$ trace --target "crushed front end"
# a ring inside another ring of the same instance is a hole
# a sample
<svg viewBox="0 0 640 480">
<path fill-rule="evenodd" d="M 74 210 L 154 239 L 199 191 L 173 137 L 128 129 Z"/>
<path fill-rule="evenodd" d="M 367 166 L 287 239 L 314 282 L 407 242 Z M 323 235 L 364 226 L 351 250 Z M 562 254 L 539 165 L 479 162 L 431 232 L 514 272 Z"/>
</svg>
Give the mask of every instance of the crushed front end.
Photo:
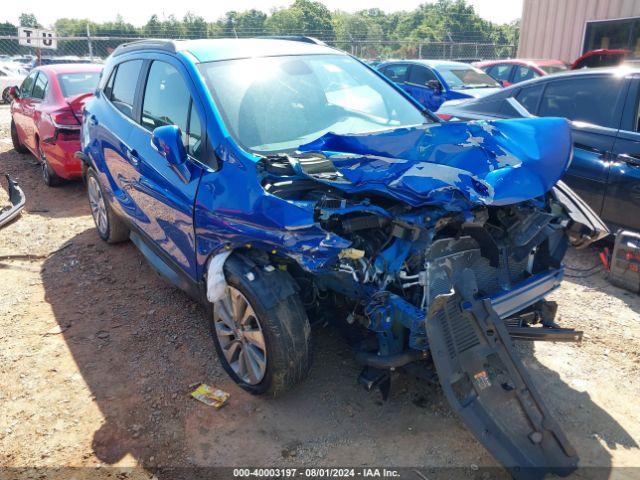
<svg viewBox="0 0 640 480">
<path fill-rule="evenodd" d="M 338 324 L 353 342 L 357 360 L 365 366 L 363 381 L 369 385 L 384 383 L 388 370 L 401 367 L 426 372 L 431 362 L 449 402 L 488 450 L 516 475 L 535 478 L 549 471 L 564 475 L 576 468 L 577 455 L 549 414 L 514 352 L 510 332 L 553 330 L 578 339 L 577 332 L 562 332 L 554 322 L 555 307 L 543 297 L 559 286 L 563 275 L 562 260 L 570 243 L 583 246 L 606 235 L 606 228 L 593 212 L 559 180 L 572 158 L 569 125 L 559 118 L 530 120 L 443 124 L 364 135 L 340 136 L 328 134 L 292 153 L 265 157 L 258 163 L 259 182 L 267 194 L 313 213 L 313 221 L 289 229 L 288 240 L 272 253 L 272 261 L 289 270 L 297 281 L 310 317 Z"/>
</svg>

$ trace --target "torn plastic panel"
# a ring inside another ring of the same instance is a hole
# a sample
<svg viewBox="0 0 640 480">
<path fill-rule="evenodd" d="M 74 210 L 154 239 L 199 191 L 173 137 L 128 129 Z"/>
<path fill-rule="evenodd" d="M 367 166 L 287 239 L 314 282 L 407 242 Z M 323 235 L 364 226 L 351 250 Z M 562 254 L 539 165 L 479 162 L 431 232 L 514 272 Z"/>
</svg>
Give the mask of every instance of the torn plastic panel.
<svg viewBox="0 0 640 480">
<path fill-rule="evenodd" d="M 11 207 L 4 209 L 0 208 L 0 229 L 16 218 L 24 207 L 26 202 L 26 198 L 22 189 L 18 184 L 18 183 L 11 179 L 9 175 L 6 175 L 8 186 L 8 190 L 9 200 L 11 204 Z"/>
<path fill-rule="evenodd" d="M 207 300 L 212 303 L 214 303 L 222 299 L 225 295 L 227 285 L 223 269 L 225 261 L 232 252 L 230 251 L 225 251 L 214 256 L 209 260 L 207 268 L 206 290 L 207 294 Z"/>
</svg>

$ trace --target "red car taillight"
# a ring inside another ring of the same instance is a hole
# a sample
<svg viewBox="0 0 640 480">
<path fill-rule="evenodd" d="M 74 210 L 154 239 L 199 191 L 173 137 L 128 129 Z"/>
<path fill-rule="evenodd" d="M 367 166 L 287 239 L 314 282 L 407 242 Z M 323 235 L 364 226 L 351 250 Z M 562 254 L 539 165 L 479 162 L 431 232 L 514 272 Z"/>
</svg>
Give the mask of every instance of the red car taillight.
<svg viewBox="0 0 640 480">
<path fill-rule="evenodd" d="M 445 121 L 449 121 L 452 117 L 453 119 L 453 115 L 442 113 L 436 113 L 436 115 L 440 118 Z"/>
<path fill-rule="evenodd" d="M 68 109 L 63 109 L 55 111 L 50 114 L 51 120 L 53 124 L 56 129 L 75 130 L 80 130 L 80 123 L 77 117 L 71 109 Z"/>
</svg>

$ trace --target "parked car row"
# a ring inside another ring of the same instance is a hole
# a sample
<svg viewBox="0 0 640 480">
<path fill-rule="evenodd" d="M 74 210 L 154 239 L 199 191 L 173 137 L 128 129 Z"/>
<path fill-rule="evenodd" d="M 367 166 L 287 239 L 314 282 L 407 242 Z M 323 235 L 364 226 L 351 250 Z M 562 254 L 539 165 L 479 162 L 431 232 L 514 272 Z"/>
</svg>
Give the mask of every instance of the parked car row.
<svg viewBox="0 0 640 480">
<path fill-rule="evenodd" d="M 560 60 L 546 59 L 542 60 L 504 59 L 472 62 L 472 66 L 460 61 L 455 62 L 442 60 L 395 60 L 384 62 L 368 62 L 410 94 L 426 108 L 436 112 L 444 102 L 451 105 L 473 98 L 479 98 L 495 92 L 497 87 L 505 87 L 539 77 L 563 72 L 569 69 L 604 67 L 632 61 L 628 50 L 617 50 L 601 49 L 587 52 L 577 59 L 570 65 Z"/>
<path fill-rule="evenodd" d="M 449 62 L 403 62 L 371 68 L 344 52 L 317 43 L 271 39 L 219 39 L 191 41 L 150 40 L 121 45 L 108 59 L 101 74 L 95 65 L 43 66 L 33 70 L 18 90 L 12 90 L 12 137 L 17 151 L 30 151 L 42 161 L 44 181 L 83 174 L 98 235 L 108 243 L 131 240 L 164 277 L 205 305 L 220 363 L 234 381 L 249 393 L 279 395 L 304 379 L 311 365 L 310 321 L 335 323 L 350 334 L 356 359 L 363 367 L 360 382 L 388 393 L 391 370 L 405 367 L 427 380 L 436 371 L 445 396 L 480 442 L 514 474 L 536 478 L 550 472 L 565 476 L 577 468 L 578 456 L 549 412 L 512 345 L 513 338 L 578 339 L 581 332 L 556 328 L 554 305 L 544 300 L 563 280 L 562 259 L 569 243 L 581 248 L 608 235 L 608 229 L 582 199 L 560 180 L 572 160 L 570 124 L 563 118 L 531 118 L 473 123 L 443 122 L 414 98 L 430 80 L 437 93 L 422 102 L 476 97 L 482 93 L 503 93 L 498 83 L 472 65 Z M 73 162 L 72 144 L 82 165 Z"/>
</svg>

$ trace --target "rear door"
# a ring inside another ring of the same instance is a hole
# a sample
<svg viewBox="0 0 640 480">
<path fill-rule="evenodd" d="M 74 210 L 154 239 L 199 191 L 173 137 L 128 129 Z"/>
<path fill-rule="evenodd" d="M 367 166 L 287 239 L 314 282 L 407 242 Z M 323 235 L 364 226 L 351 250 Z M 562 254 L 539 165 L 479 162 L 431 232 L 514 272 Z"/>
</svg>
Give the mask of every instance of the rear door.
<svg viewBox="0 0 640 480">
<path fill-rule="evenodd" d="M 422 105 L 432 111 L 436 111 L 444 101 L 443 89 L 442 85 L 432 70 L 425 66 L 417 65 L 411 65 L 408 76 L 405 89 L 412 96 Z M 440 85 L 440 91 L 435 90 L 428 85 L 428 81 L 437 81 Z"/>
<path fill-rule="evenodd" d="M 26 135 L 23 142 L 33 150 L 37 152 L 38 142 L 41 139 L 37 128 L 42 114 L 41 108 L 48 89 L 48 77 L 42 70 L 38 75 L 34 84 L 29 101 L 23 106 L 24 118 L 24 126 Z"/>
<path fill-rule="evenodd" d="M 204 123 L 204 110 L 199 99 L 193 94 L 196 90 L 188 74 L 180 62 L 172 57 L 165 56 L 150 62 L 147 69 L 145 86 L 141 94 L 141 112 L 140 121 L 132 131 L 131 142 L 140 158 L 136 168 L 140 178 L 133 186 L 133 196 L 136 204 L 147 220 L 143 230 L 152 242 L 166 253 L 174 263 L 192 278 L 196 278 L 195 237 L 193 222 L 193 212 L 195 197 L 204 165 L 200 162 L 204 157 L 203 139 Z M 183 141 L 188 157 L 183 169 L 177 169 L 171 166 L 152 144 L 153 129 L 166 125 L 178 125 L 183 135 Z"/>
<path fill-rule="evenodd" d="M 628 85 L 628 80 L 607 74 L 599 75 L 578 76 L 565 79 L 560 79 L 547 82 L 537 109 L 537 115 L 565 117 L 572 121 L 572 130 L 574 145 L 574 155 L 573 160 L 563 180 L 582 197 L 597 214 L 602 214 L 611 157 L 611 153 L 621 118 L 621 109 Z"/>
<path fill-rule="evenodd" d="M 32 106 L 32 101 L 31 94 L 39 72 L 35 71 L 30 74 L 23 82 L 20 88 L 20 98 L 12 105 L 13 118 L 21 141 L 24 145 L 28 145 L 27 138 L 29 131 L 29 125 L 26 112 L 29 112 Z"/>
<path fill-rule="evenodd" d="M 628 95 L 624 105 L 622 122 L 613 149 L 609 173 L 609 177 L 602 215 L 603 219 L 615 227 L 629 228 L 635 230 L 640 230 L 640 116 L 639 108 L 640 78 L 634 78 L 631 83 Z"/>
<path fill-rule="evenodd" d="M 130 144 L 131 131 L 136 127 L 136 92 L 139 87 L 139 79 L 143 65 L 143 60 L 124 60 L 113 68 L 103 89 L 97 93 L 97 102 L 92 102 L 90 111 L 85 112 L 85 129 L 92 132 L 89 137 L 96 138 L 98 153 L 98 173 L 104 182 L 108 182 L 115 198 L 110 202 L 133 224 L 139 226 L 148 223 L 148 219 L 142 214 L 136 203 L 133 186 L 139 182 L 138 164 L 139 158 L 138 152 Z M 103 161 L 106 167 L 101 166 L 99 160 Z"/>
</svg>

